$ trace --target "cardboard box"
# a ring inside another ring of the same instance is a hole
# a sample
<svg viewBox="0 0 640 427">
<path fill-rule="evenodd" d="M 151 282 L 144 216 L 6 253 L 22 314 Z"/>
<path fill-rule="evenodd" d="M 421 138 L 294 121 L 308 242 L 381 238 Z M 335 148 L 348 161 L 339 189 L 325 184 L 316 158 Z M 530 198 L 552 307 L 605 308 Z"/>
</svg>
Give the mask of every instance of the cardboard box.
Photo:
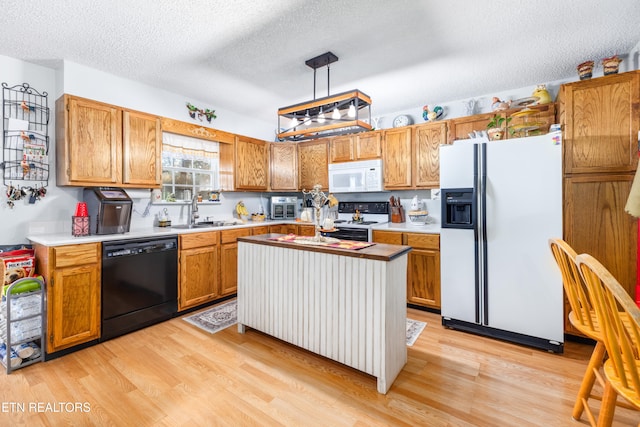
<svg viewBox="0 0 640 427">
<path fill-rule="evenodd" d="M 26 277 L 33 277 L 35 274 L 35 254 L 33 249 L 19 249 L 0 253 L 0 276 L 3 280 L 4 285 L 10 284 L 19 279 Z"/>
</svg>

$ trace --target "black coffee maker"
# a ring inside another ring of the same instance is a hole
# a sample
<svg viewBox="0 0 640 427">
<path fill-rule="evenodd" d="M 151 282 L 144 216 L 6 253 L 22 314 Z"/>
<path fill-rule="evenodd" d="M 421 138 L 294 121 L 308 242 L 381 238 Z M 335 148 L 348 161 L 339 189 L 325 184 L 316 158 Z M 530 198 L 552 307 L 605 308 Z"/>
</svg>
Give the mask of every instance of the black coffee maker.
<svg viewBox="0 0 640 427">
<path fill-rule="evenodd" d="M 112 187 L 95 187 L 91 188 L 85 188 L 83 192 L 84 200 L 87 204 L 87 208 L 90 219 L 90 233 L 99 235 L 104 234 L 116 234 L 129 232 L 132 207 L 132 200 L 122 188 Z"/>
</svg>

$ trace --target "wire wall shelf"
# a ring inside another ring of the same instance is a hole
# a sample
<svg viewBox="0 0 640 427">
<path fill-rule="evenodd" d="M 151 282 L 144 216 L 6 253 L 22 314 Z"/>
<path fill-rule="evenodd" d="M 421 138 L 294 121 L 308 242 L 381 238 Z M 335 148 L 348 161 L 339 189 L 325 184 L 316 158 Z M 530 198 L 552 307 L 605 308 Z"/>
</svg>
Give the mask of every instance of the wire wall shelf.
<svg viewBox="0 0 640 427">
<path fill-rule="evenodd" d="M 3 184 L 13 187 L 11 183 L 15 181 L 28 181 L 39 183 L 42 189 L 47 186 L 49 177 L 49 161 L 48 157 L 49 145 L 48 127 L 50 116 L 50 110 L 48 106 L 48 92 L 40 92 L 31 87 L 26 83 L 9 87 L 7 83 L 3 83 L 3 160 L 0 164 L 2 168 Z M 27 189 L 34 190 L 29 185 Z"/>
</svg>

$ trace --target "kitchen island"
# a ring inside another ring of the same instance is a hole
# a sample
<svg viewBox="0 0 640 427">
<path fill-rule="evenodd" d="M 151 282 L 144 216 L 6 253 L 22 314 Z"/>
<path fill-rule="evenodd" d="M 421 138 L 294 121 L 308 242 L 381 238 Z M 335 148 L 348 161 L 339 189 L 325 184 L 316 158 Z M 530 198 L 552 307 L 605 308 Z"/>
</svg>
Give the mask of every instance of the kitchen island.
<svg viewBox="0 0 640 427">
<path fill-rule="evenodd" d="M 406 285 L 407 253 L 412 249 L 406 246 L 375 244 L 357 250 L 317 245 L 308 241 L 276 241 L 283 235 L 270 234 L 238 238 L 238 331 L 244 333 L 247 326 L 315 353 L 352 367 L 376 377 L 378 393 L 386 393 L 406 362 Z"/>
</svg>

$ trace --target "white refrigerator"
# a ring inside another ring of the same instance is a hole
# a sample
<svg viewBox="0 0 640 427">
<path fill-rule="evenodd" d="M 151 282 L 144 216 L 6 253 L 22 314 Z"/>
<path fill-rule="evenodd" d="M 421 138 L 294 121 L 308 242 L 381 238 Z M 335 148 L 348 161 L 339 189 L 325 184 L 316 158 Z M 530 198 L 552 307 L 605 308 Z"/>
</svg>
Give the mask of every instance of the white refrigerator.
<svg viewBox="0 0 640 427">
<path fill-rule="evenodd" d="M 548 238 L 562 236 L 562 150 L 560 132 L 545 135 L 497 141 L 471 139 L 440 146 L 440 175 L 442 216 L 441 245 L 441 313 L 443 326 L 556 352 L 563 352 L 563 292 L 561 275 L 549 248 Z"/>
</svg>

